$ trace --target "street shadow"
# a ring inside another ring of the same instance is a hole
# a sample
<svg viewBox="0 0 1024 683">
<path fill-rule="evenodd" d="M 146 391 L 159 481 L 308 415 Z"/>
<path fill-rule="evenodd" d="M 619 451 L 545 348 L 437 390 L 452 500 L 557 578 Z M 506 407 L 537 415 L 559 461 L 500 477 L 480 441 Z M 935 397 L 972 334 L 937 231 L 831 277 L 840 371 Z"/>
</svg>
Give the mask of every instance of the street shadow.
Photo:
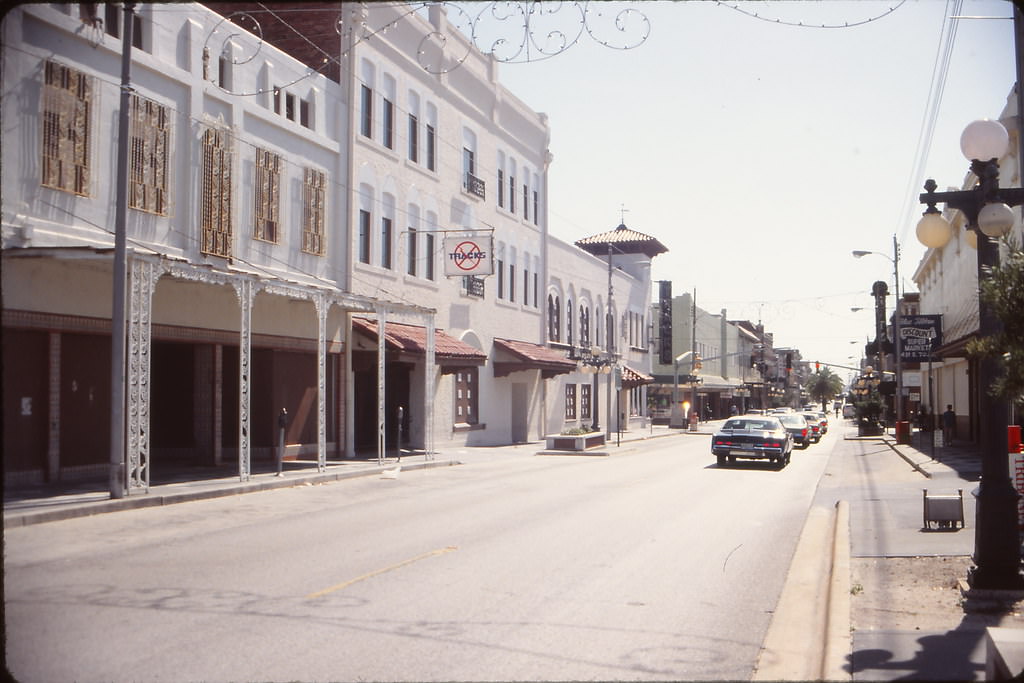
<svg viewBox="0 0 1024 683">
<path fill-rule="evenodd" d="M 999 615 L 1006 612 L 993 612 L 984 617 L 966 613 L 957 627 L 944 633 L 916 636 L 914 631 L 864 631 L 861 640 L 891 643 L 900 653 L 881 647 L 868 647 L 854 650 L 848 657 L 844 669 L 857 680 L 985 681 L 985 665 L 982 654 L 981 661 L 972 661 L 972 654 L 983 648 L 985 626 L 997 623 Z M 916 647 L 913 656 L 904 656 L 910 649 Z"/>
<path fill-rule="evenodd" d="M 765 461 L 750 461 L 738 460 L 734 462 L 722 464 L 712 463 L 704 467 L 704 469 L 721 470 L 755 470 L 777 472 L 782 471 L 787 468 L 780 468 L 775 464 Z"/>
</svg>

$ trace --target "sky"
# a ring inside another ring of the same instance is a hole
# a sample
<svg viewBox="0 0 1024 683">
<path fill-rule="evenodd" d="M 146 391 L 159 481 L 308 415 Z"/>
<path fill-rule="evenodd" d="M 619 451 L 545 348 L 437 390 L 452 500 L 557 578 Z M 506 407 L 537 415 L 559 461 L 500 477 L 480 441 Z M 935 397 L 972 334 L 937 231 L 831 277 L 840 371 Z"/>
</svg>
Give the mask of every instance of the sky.
<svg viewBox="0 0 1024 683">
<path fill-rule="evenodd" d="M 715 314 L 726 308 L 728 319 L 762 321 L 778 347 L 797 347 L 806 361 L 857 366 L 867 337 L 874 337 L 872 282 L 884 279 L 893 290 L 893 235 L 898 238 L 901 291 L 918 291 L 912 277 L 925 251 L 913 233 L 922 209 L 916 201 L 926 178 L 935 178 L 941 188 L 962 183 L 969 167 L 959 148 L 960 131 L 973 119 L 999 117 L 1014 84 L 1012 5 L 1002 0 L 963 0 L 961 8 L 941 0 L 825 1 L 811 2 L 591 2 L 587 31 L 557 55 L 500 64 L 499 81 L 530 107 L 549 116 L 553 159 L 549 174 L 549 233 L 568 243 L 624 224 L 658 239 L 670 250 L 654 259 L 653 280 L 672 280 L 674 295 L 695 291 L 698 307 Z M 574 36 L 583 24 L 574 3 L 562 3 L 558 13 L 537 19 L 534 33 L 546 35 L 553 26 Z M 943 41 L 944 16 L 988 17 L 958 20 L 946 77 L 933 87 L 933 77 Z M 484 16 L 477 23 L 479 36 L 522 33 L 523 19 Z M 932 93 L 943 92 L 922 169 L 918 149 Z M 852 249 L 881 252 L 855 260 Z"/>
</svg>

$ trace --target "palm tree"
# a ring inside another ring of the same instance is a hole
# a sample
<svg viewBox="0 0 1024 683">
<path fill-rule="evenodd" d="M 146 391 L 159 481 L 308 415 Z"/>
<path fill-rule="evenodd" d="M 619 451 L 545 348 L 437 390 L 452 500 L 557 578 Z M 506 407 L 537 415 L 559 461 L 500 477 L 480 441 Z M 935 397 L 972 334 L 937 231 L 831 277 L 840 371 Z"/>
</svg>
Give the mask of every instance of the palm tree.
<svg viewBox="0 0 1024 683">
<path fill-rule="evenodd" d="M 828 412 L 827 403 L 835 397 L 840 394 L 843 388 L 843 381 L 834 373 L 829 368 L 825 367 L 808 378 L 805 387 L 812 399 L 822 404 L 822 410 Z"/>
</svg>

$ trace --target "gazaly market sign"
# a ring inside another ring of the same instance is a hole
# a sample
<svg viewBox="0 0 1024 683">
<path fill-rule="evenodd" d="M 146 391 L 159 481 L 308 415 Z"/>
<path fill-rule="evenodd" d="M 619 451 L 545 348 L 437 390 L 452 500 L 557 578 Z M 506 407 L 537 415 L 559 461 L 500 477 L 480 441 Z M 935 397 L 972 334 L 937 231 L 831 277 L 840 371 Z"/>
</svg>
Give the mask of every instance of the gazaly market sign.
<svg viewBox="0 0 1024 683">
<path fill-rule="evenodd" d="M 445 237 L 444 242 L 445 263 L 444 270 L 446 276 L 464 276 L 471 275 L 480 276 L 493 274 L 493 258 L 492 237 L 488 235 L 479 237 Z"/>
<path fill-rule="evenodd" d="M 926 362 L 932 359 L 936 351 L 942 344 L 942 315 L 937 315 L 900 316 L 900 328 L 901 358 L 903 362 Z"/>
</svg>

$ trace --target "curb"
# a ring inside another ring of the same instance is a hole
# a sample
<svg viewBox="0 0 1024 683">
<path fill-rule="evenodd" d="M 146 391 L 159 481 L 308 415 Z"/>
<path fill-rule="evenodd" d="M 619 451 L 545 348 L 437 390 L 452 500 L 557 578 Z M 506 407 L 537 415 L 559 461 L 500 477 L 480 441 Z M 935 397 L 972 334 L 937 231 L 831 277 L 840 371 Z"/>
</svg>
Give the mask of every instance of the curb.
<svg viewBox="0 0 1024 683">
<path fill-rule="evenodd" d="M 843 668 L 852 649 L 852 637 L 850 633 L 850 540 L 848 503 L 839 500 L 834 508 L 816 507 L 811 508 L 797 544 L 787 577 L 767 631 L 751 680 L 760 681 L 850 680 L 851 674 Z"/>
<path fill-rule="evenodd" d="M 383 466 L 377 466 L 353 471 L 304 474 L 292 477 L 276 478 L 260 481 L 240 482 L 201 490 L 186 490 L 157 494 L 149 494 L 75 504 L 62 508 L 5 514 L 3 524 L 4 529 L 90 516 L 120 511 L 162 506 L 299 486 L 320 484 L 376 475 L 395 467 L 393 463 Z M 402 470 L 409 471 L 463 464 L 456 460 L 434 461 L 402 464 Z"/>
</svg>

